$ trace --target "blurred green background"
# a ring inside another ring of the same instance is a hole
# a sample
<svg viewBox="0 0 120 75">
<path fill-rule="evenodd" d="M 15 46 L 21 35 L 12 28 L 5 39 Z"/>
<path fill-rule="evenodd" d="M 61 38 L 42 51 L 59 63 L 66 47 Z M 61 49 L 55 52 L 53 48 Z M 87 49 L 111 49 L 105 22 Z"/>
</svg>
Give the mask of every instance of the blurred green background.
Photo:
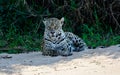
<svg viewBox="0 0 120 75">
<path fill-rule="evenodd" d="M 6 52 L 7 53 L 17 53 L 33 51 L 40 51 L 41 49 L 41 45 L 44 32 L 44 25 L 42 22 L 43 18 L 50 17 L 55 17 L 60 19 L 62 17 L 66 18 L 65 19 L 65 23 L 63 27 L 63 30 L 72 32 L 80 37 L 86 42 L 89 47 L 94 48 L 100 46 L 106 46 L 106 47 L 111 45 L 120 44 L 120 0 L 0 0 L 0 53 Z"/>
</svg>

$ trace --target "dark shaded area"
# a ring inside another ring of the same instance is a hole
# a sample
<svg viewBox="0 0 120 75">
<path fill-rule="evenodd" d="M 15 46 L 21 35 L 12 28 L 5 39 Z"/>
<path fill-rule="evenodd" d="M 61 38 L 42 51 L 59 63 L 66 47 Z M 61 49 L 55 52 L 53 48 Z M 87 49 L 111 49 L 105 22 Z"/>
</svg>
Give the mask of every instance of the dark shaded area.
<svg viewBox="0 0 120 75">
<path fill-rule="evenodd" d="M 25 48 L 31 47 L 29 49 L 33 50 L 33 47 L 37 47 L 39 46 L 42 39 L 40 38 L 43 36 L 44 32 L 44 26 L 43 21 L 42 23 L 43 18 L 50 17 L 55 17 L 61 19 L 59 18 L 64 17 L 65 19 L 65 25 L 64 23 L 63 28 L 65 31 L 69 31 L 74 33 L 81 37 L 83 36 L 84 37 L 83 39 L 91 46 L 93 41 L 94 43 L 98 42 L 101 39 L 108 40 L 108 42 L 111 35 L 112 34 L 110 33 L 119 35 L 120 33 L 120 20 L 119 22 L 120 16 L 120 0 L 0 0 L 0 48 L 7 48 L 11 47 L 13 48 L 16 46 L 25 46 Z M 90 34 L 97 34 L 96 37 L 93 37 L 95 36 Z M 119 41 L 119 37 L 114 40 L 118 39 L 118 43 Z M 113 44 L 115 43 L 110 43 L 107 45 Z M 100 43 L 101 44 L 97 44 L 97 46 L 102 44 Z M 88 41 L 89 39 L 90 41 L 90 42 Z M 96 47 L 96 45 L 93 46 Z M 37 45 L 36 43 L 37 41 Z"/>
<path fill-rule="evenodd" d="M 59 18 L 64 17 L 69 20 L 70 23 L 67 23 L 66 26 L 64 27 L 68 26 L 67 24 L 71 24 L 73 29 L 74 33 L 81 34 L 77 32 L 82 32 L 81 27 L 82 24 L 87 24 L 94 25 L 96 24 L 96 20 L 99 20 L 100 24 L 101 22 L 102 24 L 101 28 L 102 26 L 105 30 L 105 28 L 111 26 L 114 31 L 116 31 L 116 33 L 119 33 L 120 26 L 119 22 L 120 24 L 119 18 L 120 20 L 120 1 L 118 0 L 92 0 L 94 1 L 88 0 L 26 0 L 26 4 L 24 1 L 25 0 L 17 0 L 19 1 L 14 0 L 8 1 L 5 0 L 0 2 L 0 16 L 1 16 L 0 20 L 2 20 L 1 28 L 3 32 L 7 32 L 12 23 L 16 29 L 18 31 L 22 34 L 27 33 L 27 32 L 32 33 L 34 29 L 35 25 L 33 25 L 40 22 L 40 25 L 37 31 L 35 31 L 39 33 L 43 33 L 44 27 L 42 23 L 40 21 L 44 18 L 47 17 L 55 17 Z"/>
<path fill-rule="evenodd" d="M 71 26 L 72 25 L 74 32 L 80 34 L 77 32 L 80 32 L 80 25 L 86 23 L 91 25 L 96 23 L 96 19 L 98 19 L 100 23 L 104 24 L 100 27 L 106 28 L 106 24 L 109 28 L 110 25 L 112 27 L 114 31 L 116 31 L 120 29 L 120 20 L 119 22 L 120 16 L 119 18 L 120 14 L 120 1 L 118 0 L 92 0 L 94 1 L 88 0 L 61 0 L 63 1 L 59 0 L 48 0 L 50 1 L 46 0 L 27 0 L 29 6 L 32 6 L 33 4 L 38 5 L 33 8 L 36 10 L 38 10 L 38 7 L 44 8 L 43 9 L 48 11 L 51 15 L 45 14 L 46 15 L 48 16 L 46 17 L 56 17 L 60 18 L 64 16 L 64 17 L 68 19 L 72 22 Z M 43 14 L 42 12 L 41 16 Z"/>
</svg>

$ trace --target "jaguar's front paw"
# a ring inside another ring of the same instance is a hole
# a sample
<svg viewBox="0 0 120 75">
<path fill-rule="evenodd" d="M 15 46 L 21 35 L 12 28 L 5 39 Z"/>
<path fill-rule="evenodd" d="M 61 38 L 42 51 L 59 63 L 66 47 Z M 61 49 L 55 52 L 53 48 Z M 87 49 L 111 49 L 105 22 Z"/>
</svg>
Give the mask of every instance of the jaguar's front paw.
<svg viewBox="0 0 120 75">
<path fill-rule="evenodd" d="M 58 55 L 57 51 L 51 50 L 49 51 L 42 52 L 42 55 L 47 56 L 52 56 L 53 57 L 58 56 Z"/>
<path fill-rule="evenodd" d="M 71 53 L 67 54 L 63 54 L 61 55 L 65 57 L 70 56 L 74 54 Z"/>
<path fill-rule="evenodd" d="M 77 47 L 72 51 L 77 52 L 84 51 L 86 49 L 84 48 Z"/>
</svg>

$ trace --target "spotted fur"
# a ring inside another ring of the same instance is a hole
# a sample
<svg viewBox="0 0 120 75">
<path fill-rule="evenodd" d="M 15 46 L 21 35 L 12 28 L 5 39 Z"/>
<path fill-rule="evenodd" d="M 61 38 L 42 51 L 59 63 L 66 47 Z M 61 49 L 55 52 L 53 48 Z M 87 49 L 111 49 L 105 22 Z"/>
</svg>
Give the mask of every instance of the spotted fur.
<svg viewBox="0 0 120 75">
<path fill-rule="evenodd" d="M 64 21 L 64 18 L 61 18 L 60 20 L 56 18 L 47 18 L 49 19 L 44 19 L 43 24 L 44 22 L 45 28 L 44 37 L 43 52 L 42 54 L 44 55 L 55 56 L 59 55 L 66 56 L 72 55 L 72 52 L 75 51 L 76 51 L 78 52 L 83 50 L 88 47 L 86 45 L 85 43 L 82 39 L 70 32 L 65 32 L 62 30 L 62 26 Z"/>
</svg>

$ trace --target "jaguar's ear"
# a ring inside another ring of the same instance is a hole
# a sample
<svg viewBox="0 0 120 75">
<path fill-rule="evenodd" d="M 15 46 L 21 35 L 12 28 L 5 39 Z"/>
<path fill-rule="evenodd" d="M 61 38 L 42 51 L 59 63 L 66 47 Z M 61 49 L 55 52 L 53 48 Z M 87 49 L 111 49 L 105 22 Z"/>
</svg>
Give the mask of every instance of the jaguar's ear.
<svg viewBox="0 0 120 75">
<path fill-rule="evenodd" d="M 61 21 L 61 25 L 65 24 L 64 23 L 64 17 L 63 17 L 59 20 Z"/>
<path fill-rule="evenodd" d="M 45 17 L 43 20 L 44 25 L 46 25 L 47 19 Z"/>
</svg>

